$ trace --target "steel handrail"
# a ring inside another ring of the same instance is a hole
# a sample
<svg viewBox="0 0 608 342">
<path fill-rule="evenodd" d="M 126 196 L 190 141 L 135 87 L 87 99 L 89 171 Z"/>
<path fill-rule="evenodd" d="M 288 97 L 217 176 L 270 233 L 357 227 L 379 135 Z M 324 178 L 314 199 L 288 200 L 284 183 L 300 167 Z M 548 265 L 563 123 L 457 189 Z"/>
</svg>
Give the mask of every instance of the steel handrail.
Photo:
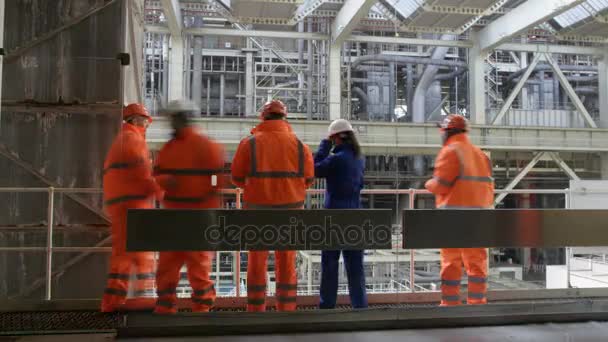
<svg viewBox="0 0 608 342">
<path fill-rule="evenodd" d="M 52 261 L 54 252 L 78 252 L 111 253 L 111 247 L 65 247 L 53 246 L 54 216 L 54 194 L 77 193 L 102 194 L 102 188 L 65 188 L 43 187 L 0 187 L 0 193 L 47 193 L 48 198 L 47 213 L 47 241 L 46 246 L 14 247 L 0 247 L 0 252 L 45 252 L 46 257 L 45 288 L 45 300 L 52 300 Z M 374 194 L 397 195 L 408 195 L 408 209 L 415 209 L 415 196 L 420 195 L 430 195 L 431 193 L 423 189 L 365 189 L 360 192 L 364 195 Z M 562 194 L 568 198 L 571 193 L 586 193 L 588 190 L 554 189 L 528 189 L 506 190 L 497 189 L 494 193 L 523 194 Z M 240 297 L 240 252 L 234 252 L 235 270 L 236 295 Z M 236 209 L 242 209 L 242 198 L 243 190 L 239 188 L 232 189 L 222 189 L 220 193 L 236 195 Z M 410 267 L 409 281 L 411 293 L 416 291 L 414 267 Z M 326 189 L 308 189 L 306 194 L 323 194 Z M 410 266 L 415 264 L 415 251 L 410 250 Z M 597 193 L 602 191 L 593 191 Z"/>
</svg>

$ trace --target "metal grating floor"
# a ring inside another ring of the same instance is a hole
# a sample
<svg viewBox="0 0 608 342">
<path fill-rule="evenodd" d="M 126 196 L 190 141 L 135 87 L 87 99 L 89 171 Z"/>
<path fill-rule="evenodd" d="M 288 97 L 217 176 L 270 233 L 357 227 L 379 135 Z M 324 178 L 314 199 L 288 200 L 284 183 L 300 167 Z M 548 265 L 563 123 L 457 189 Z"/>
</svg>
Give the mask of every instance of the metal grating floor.
<svg viewBox="0 0 608 342">
<path fill-rule="evenodd" d="M 85 332 L 89 333 L 112 332 L 125 326 L 127 313 L 104 314 L 93 310 L 65 310 L 63 311 L 40 311 L 18 312 L 0 312 L 0 336 L 14 335 L 45 334 L 65 332 Z M 405 309 L 406 311 L 436 307 L 435 302 L 425 304 L 393 304 L 371 305 L 369 309 Z M 512 304 L 523 303 L 546 304 L 559 303 L 563 300 L 544 300 L 508 302 Z M 351 311 L 350 305 L 340 305 L 333 312 L 347 312 Z M 315 306 L 298 307 L 298 311 L 312 312 L 319 309 Z M 244 308 L 236 309 L 216 309 L 215 312 L 245 312 Z M 180 313 L 186 313 L 190 310 L 181 310 Z M 269 307 L 267 311 L 272 312 L 274 308 Z M 578 301 L 586 301 L 584 298 Z"/>
<path fill-rule="evenodd" d="M 120 327 L 124 319 L 124 314 L 104 314 L 99 312 L 87 311 L 48 311 L 44 312 L 10 312 L 0 313 L 0 335 L 25 334 L 34 333 L 38 334 L 48 332 L 77 331 L 112 331 Z"/>
</svg>

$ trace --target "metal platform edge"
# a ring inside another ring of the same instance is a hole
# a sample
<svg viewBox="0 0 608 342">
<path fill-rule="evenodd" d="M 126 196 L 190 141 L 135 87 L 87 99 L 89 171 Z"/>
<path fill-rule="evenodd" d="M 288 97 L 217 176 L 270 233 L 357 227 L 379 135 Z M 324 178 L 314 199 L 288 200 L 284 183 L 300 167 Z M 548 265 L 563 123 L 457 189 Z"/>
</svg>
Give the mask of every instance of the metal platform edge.
<svg viewBox="0 0 608 342">
<path fill-rule="evenodd" d="M 480 306 L 395 308 L 356 310 L 352 311 L 334 310 L 307 311 L 286 313 L 277 312 L 257 313 L 242 313 L 220 312 L 201 314 L 180 314 L 172 316 L 164 316 L 136 313 L 126 315 L 126 325 L 117 329 L 117 338 L 208 336 L 270 334 L 289 334 L 400 329 L 417 329 L 486 326 L 552 323 L 566 323 L 596 321 L 608 321 L 608 299 L 582 299 L 539 303 L 493 304 Z"/>
</svg>

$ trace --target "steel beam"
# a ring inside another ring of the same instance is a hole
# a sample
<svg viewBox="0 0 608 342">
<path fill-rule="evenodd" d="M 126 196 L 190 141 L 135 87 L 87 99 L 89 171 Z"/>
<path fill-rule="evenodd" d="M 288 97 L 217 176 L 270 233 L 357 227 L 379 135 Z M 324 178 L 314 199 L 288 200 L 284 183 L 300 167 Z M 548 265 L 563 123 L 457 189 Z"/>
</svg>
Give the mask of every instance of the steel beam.
<svg viewBox="0 0 608 342">
<path fill-rule="evenodd" d="M 470 40 L 444 40 L 430 39 L 414 38 L 398 37 L 378 36 L 374 36 L 352 35 L 346 39 L 347 41 L 362 42 L 369 43 L 367 42 L 388 44 L 411 45 L 434 46 L 456 47 L 463 48 L 469 48 L 473 47 L 473 42 Z"/>
<path fill-rule="evenodd" d="M 561 84 L 577 109 L 589 126 L 593 128 L 597 128 L 597 125 L 574 90 L 570 83 L 564 75 L 556 61 L 552 58 L 550 54 L 545 54 L 545 58 L 552 68 L 555 74 L 558 78 Z"/>
<path fill-rule="evenodd" d="M 160 0 L 162 4 L 163 8 L 163 12 L 167 20 L 168 26 L 170 31 L 173 36 L 181 35 L 181 32 L 183 28 L 181 13 L 181 8 L 179 0 Z"/>
<path fill-rule="evenodd" d="M 290 21 L 293 24 L 302 20 L 311 14 L 318 8 L 326 2 L 325 0 L 315 0 L 313 1 L 309 1 L 298 7 L 295 12 Z"/>
<path fill-rule="evenodd" d="M 325 40 L 330 39 L 328 35 L 316 33 L 289 31 L 276 31 L 254 30 L 240 30 L 216 28 L 191 28 L 184 30 L 185 33 L 194 35 L 209 36 L 227 36 L 250 37 L 278 38 L 291 39 L 318 40 Z"/>
<path fill-rule="evenodd" d="M 603 55 L 603 49 L 596 47 L 575 46 L 565 45 L 558 45 L 536 44 L 507 43 L 506 43 L 495 46 L 495 50 L 500 50 L 522 52 L 552 53 L 587 55 Z"/>
<path fill-rule="evenodd" d="M 345 41 L 345 40 L 351 33 L 353 29 L 358 24 L 359 20 L 367 16 L 371 7 L 373 6 L 376 1 L 372 0 L 346 0 L 333 22 L 331 28 L 331 42 L 338 45 Z"/>
<path fill-rule="evenodd" d="M 510 109 L 513 102 L 520 92 L 524 86 L 526 82 L 532 73 L 539 62 L 543 54 L 535 54 L 534 58 L 528 66 L 525 72 L 522 76 L 520 80 L 512 91 L 509 95 L 505 102 L 496 116 L 492 121 L 492 125 L 498 124 L 503 118 L 509 109 Z"/>
<path fill-rule="evenodd" d="M 542 23 L 576 6 L 586 0 L 528 0 L 512 10 L 508 13 L 500 17 L 481 30 L 479 36 L 480 46 L 482 50 L 491 50 L 503 42 L 530 28 Z"/>
<path fill-rule="evenodd" d="M 579 181 L 581 180 L 576 174 L 574 170 L 568 166 L 561 156 L 556 152 L 547 152 L 548 154 L 553 160 L 560 168 L 562 170 L 568 175 L 571 180 Z"/>
</svg>

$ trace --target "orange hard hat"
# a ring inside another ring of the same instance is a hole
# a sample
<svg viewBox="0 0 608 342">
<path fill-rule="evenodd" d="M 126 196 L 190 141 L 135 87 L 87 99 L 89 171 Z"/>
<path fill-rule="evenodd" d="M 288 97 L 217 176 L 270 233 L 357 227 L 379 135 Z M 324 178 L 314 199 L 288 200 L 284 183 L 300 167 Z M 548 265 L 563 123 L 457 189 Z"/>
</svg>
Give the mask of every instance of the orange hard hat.
<svg viewBox="0 0 608 342">
<path fill-rule="evenodd" d="M 456 130 L 464 131 L 465 132 L 469 130 L 468 120 L 463 116 L 454 114 L 450 114 L 444 119 L 442 123 L 438 124 L 438 127 L 445 131 Z"/>
<path fill-rule="evenodd" d="M 263 119 L 269 115 L 272 114 L 277 114 L 285 116 L 287 116 L 287 109 L 285 105 L 282 101 L 278 100 L 271 100 L 273 101 L 268 101 L 264 106 L 262 110 L 261 117 Z"/>
<path fill-rule="evenodd" d="M 124 108 L 123 113 L 123 119 L 126 120 L 131 117 L 137 115 L 142 116 L 147 118 L 149 122 L 152 122 L 152 118 L 147 110 L 144 105 L 143 105 L 139 103 L 132 103 L 134 104 L 130 104 Z"/>
</svg>

